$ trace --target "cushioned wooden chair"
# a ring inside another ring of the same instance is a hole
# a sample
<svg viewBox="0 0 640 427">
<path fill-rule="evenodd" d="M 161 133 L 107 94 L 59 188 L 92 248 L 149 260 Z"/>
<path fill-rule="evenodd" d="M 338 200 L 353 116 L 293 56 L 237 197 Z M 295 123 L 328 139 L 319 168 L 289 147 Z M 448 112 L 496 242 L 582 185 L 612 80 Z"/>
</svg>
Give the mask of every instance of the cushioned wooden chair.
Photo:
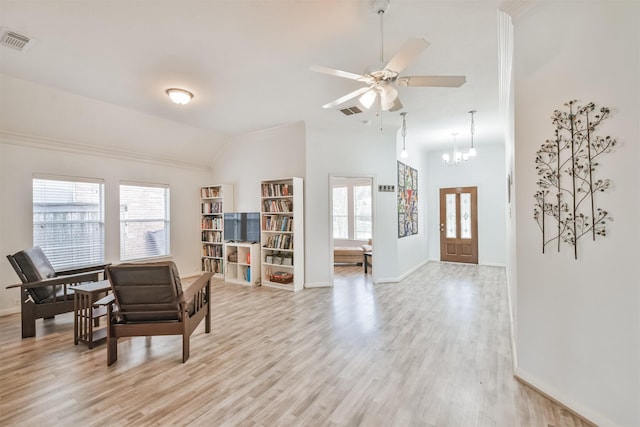
<svg viewBox="0 0 640 427">
<path fill-rule="evenodd" d="M 22 338 L 35 337 L 35 327 L 36 319 L 53 318 L 55 315 L 74 311 L 74 298 L 71 286 L 86 282 L 99 281 L 104 273 L 105 264 L 65 270 L 61 271 L 55 271 L 41 248 L 37 246 L 6 256 L 22 282 L 22 284 L 11 285 L 6 288 L 21 287 L 21 298 Z"/>
<path fill-rule="evenodd" d="M 210 279 L 214 273 L 204 273 L 199 276 L 183 291 L 176 265 L 172 262 L 161 262 L 157 263 L 147 263 L 123 264 L 107 267 L 107 276 L 111 282 L 112 293 L 94 304 L 108 306 L 107 343 L 107 366 L 112 365 L 117 359 L 117 339 L 124 337 L 164 335 L 182 335 L 183 363 L 189 358 L 189 347 L 190 337 L 202 319 L 205 319 L 205 332 L 209 334 L 211 326 L 210 305 Z"/>
</svg>

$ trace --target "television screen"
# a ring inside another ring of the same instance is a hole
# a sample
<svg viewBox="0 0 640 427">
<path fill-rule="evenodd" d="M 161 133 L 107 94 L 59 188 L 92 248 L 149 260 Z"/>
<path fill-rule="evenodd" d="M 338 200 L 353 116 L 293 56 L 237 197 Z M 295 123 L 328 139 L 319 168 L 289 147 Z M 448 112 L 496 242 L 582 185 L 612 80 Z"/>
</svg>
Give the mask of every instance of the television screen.
<svg viewBox="0 0 640 427">
<path fill-rule="evenodd" d="M 224 240 L 227 241 L 252 242 L 260 242 L 260 214 L 257 212 L 244 212 L 240 213 L 224 213 Z"/>
</svg>

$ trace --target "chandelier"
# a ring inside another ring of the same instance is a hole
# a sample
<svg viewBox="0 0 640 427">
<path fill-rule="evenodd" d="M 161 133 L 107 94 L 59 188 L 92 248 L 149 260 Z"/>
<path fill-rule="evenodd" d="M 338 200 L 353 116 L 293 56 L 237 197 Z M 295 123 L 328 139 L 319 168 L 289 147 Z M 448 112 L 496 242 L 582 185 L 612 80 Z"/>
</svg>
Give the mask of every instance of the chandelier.
<svg viewBox="0 0 640 427">
<path fill-rule="evenodd" d="M 474 138 L 475 128 L 474 115 L 476 112 L 476 110 L 472 110 L 468 112 L 471 116 L 471 126 L 470 124 L 471 142 L 470 147 L 468 151 L 461 151 L 457 150 L 456 141 L 457 133 L 452 133 L 453 139 L 453 150 L 452 154 L 446 153 L 442 155 L 443 162 L 447 165 L 453 165 L 457 166 L 461 163 L 466 162 L 472 157 L 475 157 L 477 153 L 474 144 Z"/>
</svg>

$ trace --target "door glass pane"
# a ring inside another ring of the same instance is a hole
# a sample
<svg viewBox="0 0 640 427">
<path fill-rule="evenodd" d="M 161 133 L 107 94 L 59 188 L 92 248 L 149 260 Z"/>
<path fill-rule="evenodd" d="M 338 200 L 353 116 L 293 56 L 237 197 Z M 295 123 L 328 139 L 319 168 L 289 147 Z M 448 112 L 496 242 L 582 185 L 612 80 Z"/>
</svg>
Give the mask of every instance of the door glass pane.
<svg viewBox="0 0 640 427">
<path fill-rule="evenodd" d="M 466 239 L 472 239 L 471 228 L 471 193 L 460 193 L 461 226 L 461 238 Z"/>
<path fill-rule="evenodd" d="M 456 209 L 457 209 L 456 202 L 456 194 L 446 194 L 446 238 L 457 238 Z"/>
</svg>

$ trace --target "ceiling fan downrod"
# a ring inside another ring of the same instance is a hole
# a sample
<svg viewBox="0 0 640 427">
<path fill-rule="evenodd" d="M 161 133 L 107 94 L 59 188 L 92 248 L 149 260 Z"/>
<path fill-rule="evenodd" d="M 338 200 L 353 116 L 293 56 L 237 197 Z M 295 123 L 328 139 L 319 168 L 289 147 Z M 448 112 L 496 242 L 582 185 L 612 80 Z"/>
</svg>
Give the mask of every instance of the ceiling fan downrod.
<svg viewBox="0 0 640 427">
<path fill-rule="evenodd" d="M 389 4 L 389 0 L 372 0 L 372 6 L 373 8 L 380 18 L 380 64 L 384 64 L 384 45 L 383 40 L 384 42 L 383 31 L 383 18 L 387 8 Z"/>
<path fill-rule="evenodd" d="M 383 19 L 385 11 L 384 9 L 381 9 L 377 11 L 380 18 L 380 64 L 384 64 L 384 41 L 383 30 L 384 32 L 383 23 Z"/>
</svg>

